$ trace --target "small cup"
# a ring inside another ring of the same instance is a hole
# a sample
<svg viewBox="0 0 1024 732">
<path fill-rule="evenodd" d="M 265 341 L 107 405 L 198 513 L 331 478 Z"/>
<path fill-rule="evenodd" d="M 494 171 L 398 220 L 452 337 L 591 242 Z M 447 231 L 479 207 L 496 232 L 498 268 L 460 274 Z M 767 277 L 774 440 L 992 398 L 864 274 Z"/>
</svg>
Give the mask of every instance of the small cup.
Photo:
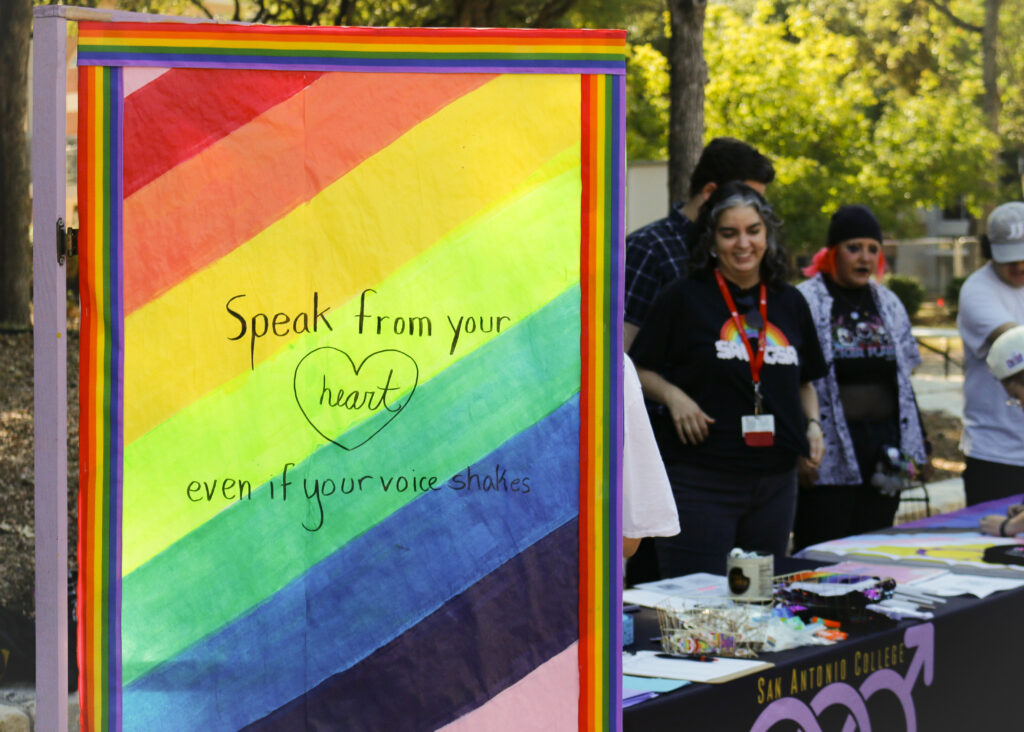
<svg viewBox="0 0 1024 732">
<path fill-rule="evenodd" d="M 759 552 L 736 558 L 730 554 L 727 558 L 727 577 L 730 596 L 735 599 L 753 601 L 771 601 L 773 593 L 774 558 L 772 554 Z"/>
</svg>

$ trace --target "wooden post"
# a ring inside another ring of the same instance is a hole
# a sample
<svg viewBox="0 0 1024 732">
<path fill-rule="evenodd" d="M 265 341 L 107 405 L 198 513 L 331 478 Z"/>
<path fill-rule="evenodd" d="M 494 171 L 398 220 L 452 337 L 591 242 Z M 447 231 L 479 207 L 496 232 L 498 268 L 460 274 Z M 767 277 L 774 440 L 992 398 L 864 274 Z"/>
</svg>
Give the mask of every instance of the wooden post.
<svg viewBox="0 0 1024 732">
<path fill-rule="evenodd" d="M 66 178 L 66 90 L 65 81 L 67 21 L 47 7 L 36 8 L 34 16 L 32 118 L 34 365 L 35 515 L 36 706 L 35 729 L 62 732 L 68 730 L 67 483 L 66 271 L 57 251 L 57 220 L 65 216 Z"/>
</svg>

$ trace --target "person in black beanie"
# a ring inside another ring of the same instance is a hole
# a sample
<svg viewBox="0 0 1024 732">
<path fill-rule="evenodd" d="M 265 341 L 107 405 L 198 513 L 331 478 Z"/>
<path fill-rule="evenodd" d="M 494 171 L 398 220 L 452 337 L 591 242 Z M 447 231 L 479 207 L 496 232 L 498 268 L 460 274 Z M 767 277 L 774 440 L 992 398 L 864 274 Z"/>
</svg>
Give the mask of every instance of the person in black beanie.
<svg viewBox="0 0 1024 732">
<path fill-rule="evenodd" d="M 893 462 L 907 467 L 907 472 L 924 468 L 927 462 L 925 438 L 909 375 L 922 362 L 905 308 L 892 291 L 872 279 L 884 271 L 881 225 L 870 209 L 862 205 L 844 205 L 831 217 L 826 246 L 803 273 L 811 278 L 797 286 L 810 307 L 828 369 L 826 376 L 814 382 L 820 404 L 826 454 L 817 470 L 802 466 L 794 531 L 795 550 L 820 542 L 891 526 L 899 503 L 899 475 L 892 471 Z M 910 468 L 906 458 L 915 462 Z"/>
</svg>

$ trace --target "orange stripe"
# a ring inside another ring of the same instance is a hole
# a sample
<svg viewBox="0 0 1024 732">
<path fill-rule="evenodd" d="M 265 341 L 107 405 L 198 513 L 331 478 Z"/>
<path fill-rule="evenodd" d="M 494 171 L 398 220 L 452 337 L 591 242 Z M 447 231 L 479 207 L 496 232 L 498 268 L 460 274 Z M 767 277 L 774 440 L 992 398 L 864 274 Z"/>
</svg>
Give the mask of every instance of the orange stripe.
<svg viewBox="0 0 1024 732">
<path fill-rule="evenodd" d="M 124 260 L 125 307 L 126 315 L 197 271 L 235 249 L 277 219 L 347 173 L 351 169 L 448 104 L 494 78 L 485 74 L 351 74 L 330 74 L 136 192 L 125 201 L 125 241 L 131 243 L 131 254 Z M 352 110 L 376 110 L 372 126 Z"/>
</svg>

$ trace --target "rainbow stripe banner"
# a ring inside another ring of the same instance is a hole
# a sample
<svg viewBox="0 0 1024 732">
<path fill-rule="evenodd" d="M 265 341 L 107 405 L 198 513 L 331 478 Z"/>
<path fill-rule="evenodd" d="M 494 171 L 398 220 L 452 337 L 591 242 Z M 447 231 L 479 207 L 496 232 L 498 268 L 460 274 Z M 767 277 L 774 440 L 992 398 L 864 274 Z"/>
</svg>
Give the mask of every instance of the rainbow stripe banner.
<svg viewBox="0 0 1024 732">
<path fill-rule="evenodd" d="M 81 24 L 78 51 L 81 65 L 145 66 L 211 68 L 347 70 L 356 71 L 557 73 L 622 75 L 626 35 L 619 31 L 560 29 L 537 30 L 497 29 L 365 28 L 179 25 L 158 23 Z"/>
<path fill-rule="evenodd" d="M 79 654 L 83 730 L 495 729 L 618 730 L 621 402 L 621 338 L 624 129 L 624 36 L 620 32 L 260 28 L 246 26 L 82 23 L 80 35 L 79 146 L 81 285 L 82 297 Z"/>
</svg>

